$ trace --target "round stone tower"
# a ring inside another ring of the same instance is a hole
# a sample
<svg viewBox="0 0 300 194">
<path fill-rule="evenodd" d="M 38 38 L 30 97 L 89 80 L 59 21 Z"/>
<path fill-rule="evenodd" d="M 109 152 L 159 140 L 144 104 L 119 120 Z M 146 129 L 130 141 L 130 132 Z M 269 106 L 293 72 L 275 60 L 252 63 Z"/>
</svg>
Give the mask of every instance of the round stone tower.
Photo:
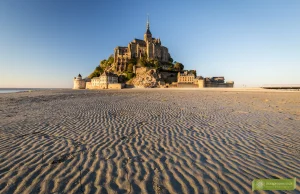
<svg viewBox="0 0 300 194">
<path fill-rule="evenodd" d="M 74 84 L 73 89 L 85 89 L 86 85 L 86 83 L 84 79 L 83 80 L 81 74 L 79 74 L 76 78 L 75 76 L 73 82 Z"/>
</svg>

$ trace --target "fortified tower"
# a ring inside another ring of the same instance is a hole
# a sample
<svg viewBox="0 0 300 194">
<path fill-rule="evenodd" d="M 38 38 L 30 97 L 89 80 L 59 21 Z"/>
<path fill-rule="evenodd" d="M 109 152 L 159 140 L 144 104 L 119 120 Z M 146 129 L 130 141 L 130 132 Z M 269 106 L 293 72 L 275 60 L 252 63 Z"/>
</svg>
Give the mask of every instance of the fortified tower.
<svg viewBox="0 0 300 194">
<path fill-rule="evenodd" d="M 77 74 L 79 75 L 76 77 L 74 77 L 73 82 L 74 84 L 73 89 L 85 89 L 86 85 L 86 81 L 83 79 L 82 78 L 81 74 Z"/>
</svg>

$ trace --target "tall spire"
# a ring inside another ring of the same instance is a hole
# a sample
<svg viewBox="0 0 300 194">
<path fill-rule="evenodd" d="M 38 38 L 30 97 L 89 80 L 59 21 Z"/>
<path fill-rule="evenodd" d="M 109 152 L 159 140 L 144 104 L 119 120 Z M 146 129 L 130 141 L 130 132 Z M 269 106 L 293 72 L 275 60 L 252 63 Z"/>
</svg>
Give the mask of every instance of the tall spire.
<svg viewBox="0 0 300 194">
<path fill-rule="evenodd" d="M 150 30 L 149 15 L 149 14 L 147 14 L 147 30 Z"/>
<path fill-rule="evenodd" d="M 146 31 L 144 35 L 144 41 L 147 42 L 152 41 L 152 35 L 150 31 L 149 16 L 147 13 L 147 27 Z"/>
<path fill-rule="evenodd" d="M 150 28 L 149 18 L 149 14 L 147 14 L 147 25 L 146 34 L 151 35 Z"/>
</svg>

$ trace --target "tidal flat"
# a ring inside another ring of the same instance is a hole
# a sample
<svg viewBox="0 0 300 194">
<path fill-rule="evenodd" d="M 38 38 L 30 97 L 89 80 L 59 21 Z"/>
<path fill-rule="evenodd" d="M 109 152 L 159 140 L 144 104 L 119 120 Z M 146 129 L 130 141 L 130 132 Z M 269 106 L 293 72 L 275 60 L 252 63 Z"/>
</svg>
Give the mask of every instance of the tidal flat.
<svg viewBox="0 0 300 194">
<path fill-rule="evenodd" d="M 251 193 L 251 181 L 256 178 L 297 178 L 297 186 L 295 191 L 264 191 L 256 193 L 300 193 L 300 92 L 261 90 L 213 89 L 134 89 L 112 90 L 72 90 L 62 89 L 16 93 L 0 94 L 0 193 L 145 193 Z"/>
</svg>

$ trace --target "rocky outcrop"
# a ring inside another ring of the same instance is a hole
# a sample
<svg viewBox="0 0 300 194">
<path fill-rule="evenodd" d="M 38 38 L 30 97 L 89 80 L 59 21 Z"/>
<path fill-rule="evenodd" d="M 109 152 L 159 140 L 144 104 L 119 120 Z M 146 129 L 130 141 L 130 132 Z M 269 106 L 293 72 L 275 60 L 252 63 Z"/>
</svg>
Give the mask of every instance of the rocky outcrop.
<svg viewBox="0 0 300 194">
<path fill-rule="evenodd" d="M 131 83 L 134 87 L 139 88 L 149 88 L 158 87 L 158 83 L 160 80 L 160 76 L 155 69 L 153 69 L 141 74 L 137 74 L 136 77 L 131 80 Z"/>
</svg>

